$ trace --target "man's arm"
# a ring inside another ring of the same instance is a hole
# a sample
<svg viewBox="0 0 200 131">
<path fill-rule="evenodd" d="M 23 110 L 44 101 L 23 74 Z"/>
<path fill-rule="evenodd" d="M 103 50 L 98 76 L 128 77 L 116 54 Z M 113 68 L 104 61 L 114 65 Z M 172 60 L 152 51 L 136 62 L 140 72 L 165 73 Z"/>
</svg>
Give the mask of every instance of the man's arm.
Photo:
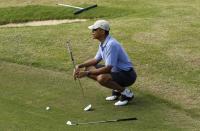
<svg viewBox="0 0 200 131">
<path fill-rule="evenodd" d="M 110 73 L 112 68 L 112 66 L 107 66 L 103 67 L 96 69 L 85 71 L 81 71 L 76 74 L 75 75 L 76 78 L 81 78 L 87 76 L 97 75 Z"/>
<path fill-rule="evenodd" d="M 80 72 L 80 68 L 82 68 L 96 65 L 97 64 L 101 61 L 99 59 L 99 61 L 94 58 L 92 59 L 90 59 L 86 61 L 81 64 L 77 65 L 76 66 L 73 73 L 74 78 L 75 80 L 78 76 L 79 78 L 83 76 L 89 75 L 89 73 L 84 71 L 85 72 L 81 71 Z"/>
<path fill-rule="evenodd" d="M 111 72 L 112 66 L 104 66 L 106 67 L 97 68 L 99 69 L 89 70 L 87 73 L 87 75 L 93 75 L 106 74 Z"/>
<path fill-rule="evenodd" d="M 91 58 L 93 59 L 90 59 L 81 64 L 77 65 L 77 68 L 82 68 L 86 67 L 93 66 L 99 63 L 100 62 L 95 59 L 95 58 Z"/>
</svg>

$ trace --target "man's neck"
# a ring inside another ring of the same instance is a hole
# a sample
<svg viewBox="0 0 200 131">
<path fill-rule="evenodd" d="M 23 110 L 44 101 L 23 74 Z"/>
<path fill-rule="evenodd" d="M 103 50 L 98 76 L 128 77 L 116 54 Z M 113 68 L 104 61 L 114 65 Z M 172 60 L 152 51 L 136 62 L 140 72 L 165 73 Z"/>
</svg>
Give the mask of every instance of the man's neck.
<svg viewBox="0 0 200 131">
<path fill-rule="evenodd" d="M 99 41 L 103 44 L 107 37 L 107 35 L 106 35 L 101 38 L 99 38 Z"/>
</svg>

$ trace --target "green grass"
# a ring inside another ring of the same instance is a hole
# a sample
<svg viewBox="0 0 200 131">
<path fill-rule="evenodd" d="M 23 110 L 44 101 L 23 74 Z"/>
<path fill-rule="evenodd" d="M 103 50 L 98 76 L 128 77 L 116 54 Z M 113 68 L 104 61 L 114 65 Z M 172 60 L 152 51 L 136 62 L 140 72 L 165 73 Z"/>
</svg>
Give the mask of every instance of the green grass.
<svg viewBox="0 0 200 131">
<path fill-rule="evenodd" d="M 144 7 L 139 5 L 135 5 L 132 7 L 126 6 L 129 8 L 125 8 L 121 6 L 111 6 L 101 5 L 101 3 L 98 7 L 84 12 L 80 14 L 76 15 L 72 14 L 76 11 L 76 9 L 65 7 L 58 6 L 54 5 L 55 6 L 45 5 L 28 5 L 20 6 L 12 7 L 14 6 L 8 7 L 1 7 L 0 10 L 0 25 L 11 23 L 15 23 L 33 21 L 45 20 L 60 19 L 69 19 L 82 18 L 86 19 L 103 18 L 109 18 L 124 17 L 129 15 L 133 15 L 140 18 L 143 17 L 149 17 L 156 16 L 160 10 L 156 7 L 153 8 L 150 6 L 145 5 Z M 78 5 L 76 6 L 84 7 L 91 6 L 87 4 L 81 4 L 83 5 Z M 122 2 L 117 2 L 116 5 L 120 4 Z M 134 8 L 132 10 L 128 9 L 130 8 Z"/>
<path fill-rule="evenodd" d="M 185 112 L 172 104 L 170 104 L 166 101 L 153 96 L 152 95 L 143 93 L 138 91 L 136 99 L 128 106 L 119 108 L 115 107 L 109 102 L 105 102 L 104 97 L 110 93 L 109 91 L 98 86 L 94 87 L 94 84 L 90 82 L 84 85 L 87 95 L 96 92 L 95 95 L 89 95 L 86 100 L 91 102 L 94 107 L 94 112 L 83 112 L 84 102 L 81 97 L 80 91 L 74 82 L 71 82 L 71 75 L 69 75 L 64 72 L 55 72 L 55 71 L 39 69 L 5 62 L 1 62 L 1 90 L 0 94 L 1 106 L 1 122 L 0 127 L 4 130 L 79 130 L 77 129 L 86 130 L 108 130 L 112 129 L 119 130 L 143 130 L 147 129 L 152 130 L 160 130 L 164 129 L 173 130 L 181 130 L 194 129 L 196 128 L 195 121 L 185 114 Z M 71 127 L 64 124 L 68 120 L 81 122 L 88 121 L 104 120 L 109 119 L 125 118 L 126 117 L 137 117 L 139 121 L 134 121 L 109 124 L 85 125 L 83 126 Z M 46 112 L 45 108 L 46 106 L 50 106 L 51 110 Z M 190 118 L 190 121 L 186 120 Z M 175 124 L 179 124 L 176 127 Z"/>
<path fill-rule="evenodd" d="M 179 0 L 171 0 L 163 1 L 153 0 L 147 1 L 141 0 L 107 1 L 101 0 L 98 8 L 89 11 L 77 16 L 72 15 L 73 10 L 52 6 L 52 3 L 44 0 L 45 5 L 37 5 L 23 6 L 19 2 L 17 7 L 9 6 L 1 6 L 0 16 L 4 15 L 3 10 L 8 12 L 9 16 L 0 17 L 1 22 L 4 18 L 4 22 L 14 21 L 21 22 L 35 20 L 73 18 L 85 18 L 90 19 L 86 22 L 66 24 L 51 26 L 12 28 L 0 28 L 0 110 L 1 114 L 0 119 L 0 129 L 5 130 L 102 130 L 153 130 L 185 131 L 198 130 L 200 127 L 200 106 L 199 91 L 200 72 L 199 68 L 200 64 L 200 36 L 199 16 L 200 10 L 199 1 Z M 94 106 L 95 110 L 91 112 L 85 112 L 82 110 L 85 105 L 81 96 L 81 91 L 74 81 L 71 75 L 73 70 L 70 58 L 65 48 L 65 43 L 68 38 L 72 41 L 72 48 L 76 62 L 79 63 L 94 56 L 97 49 L 98 42 L 90 38 L 90 31 L 86 28 L 99 18 L 106 18 L 111 24 L 111 34 L 121 42 L 133 61 L 138 74 L 138 78 L 136 84 L 131 87 L 136 94 L 135 100 L 128 106 L 118 108 L 113 106 L 113 103 L 105 102 L 104 97 L 110 94 L 110 90 L 103 88 L 99 85 L 87 79 L 83 79 L 82 83 L 85 88 L 86 100 L 90 102 Z M 129 117 L 132 116 L 137 117 L 139 121 L 127 122 L 69 127 L 64 124 L 68 120 L 78 121 L 80 122 L 102 120 Z M 74 5 L 83 5 L 86 3 L 75 1 Z M 51 106 L 50 112 L 45 110 L 45 106 Z M 56 13 L 51 10 L 56 10 Z"/>
<path fill-rule="evenodd" d="M 83 13 L 76 15 L 74 15 L 75 9 L 64 7 L 56 6 L 28 5 L 29 6 L 12 7 L 0 8 L 0 25 L 11 23 L 15 23 L 31 21 L 47 20 L 58 19 L 71 19 L 80 18 L 89 19 L 103 17 L 116 17 L 123 16 L 128 14 L 128 10 L 124 9 L 116 8 L 101 7 L 95 8 L 91 10 L 86 11 Z M 82 5 L 82 7 L 86 7 L 90 5 Z"/>
</svg>

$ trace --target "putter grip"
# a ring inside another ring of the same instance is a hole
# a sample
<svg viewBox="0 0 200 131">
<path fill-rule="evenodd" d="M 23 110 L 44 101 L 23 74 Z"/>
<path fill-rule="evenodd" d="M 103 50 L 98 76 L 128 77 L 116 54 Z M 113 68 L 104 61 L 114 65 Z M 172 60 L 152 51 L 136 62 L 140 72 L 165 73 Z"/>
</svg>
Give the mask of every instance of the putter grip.
<svg viewBox="0 0 200 131">
<path fill-rule="evenodd" d="M 97 4 L 90 6 L 79 10 L 73 13 L 76 15 L 79 14 L 84 11 L 89 10 L 89 9 L 97 7 Z"/>
<path fill-rule="evenodd" d="M 123 119 L 119 119 L 116 121 L 126 121 L 133 120 L 137 120 L 137 118 L 125 118 Z"/>
</svg>

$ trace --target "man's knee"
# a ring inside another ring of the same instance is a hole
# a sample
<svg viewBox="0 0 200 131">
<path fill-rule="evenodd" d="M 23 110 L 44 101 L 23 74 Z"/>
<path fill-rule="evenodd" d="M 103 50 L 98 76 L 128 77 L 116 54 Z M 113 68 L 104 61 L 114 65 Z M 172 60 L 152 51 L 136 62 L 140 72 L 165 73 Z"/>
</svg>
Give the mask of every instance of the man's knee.
<svg viewBox="0 0 200 131">
<path fill-rule="evenodd" d="M 110 79 L 107 75 L 103 74 L 99 75 L 97 77 L 98 84 L 99 82 L 101 85 L 105 85 L 107 82 L 108 84 L 108 82 Z"/>
</svg>

